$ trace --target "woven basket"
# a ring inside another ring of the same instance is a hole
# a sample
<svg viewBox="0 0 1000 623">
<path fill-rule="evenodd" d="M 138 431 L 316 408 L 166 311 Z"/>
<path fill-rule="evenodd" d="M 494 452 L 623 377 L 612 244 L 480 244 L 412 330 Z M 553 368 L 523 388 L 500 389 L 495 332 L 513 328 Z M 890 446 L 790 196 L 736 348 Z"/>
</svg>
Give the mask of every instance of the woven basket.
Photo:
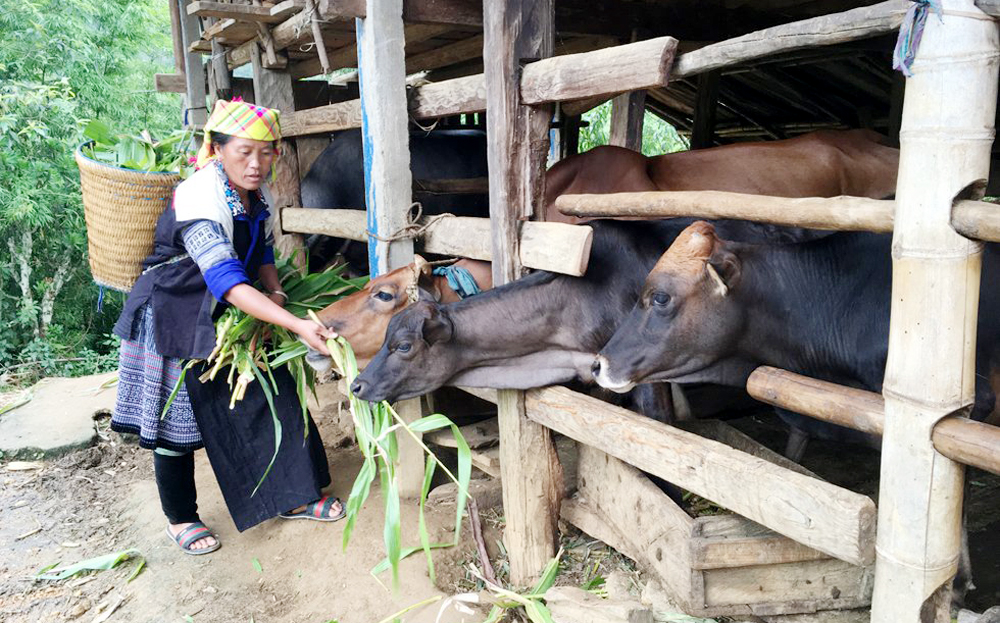
<svg viewBox="0 0 1000 623">
<path fill-rule="evenodd" d="M 90 267 L 95 283 L 125 292 L 129 291 L 141 272 L 141 262 L 152 252 L 155 227 L 158 219 L 168 205 L 175 187 L 180 181 L 180 176 L 173 173 L 134 171 L 99 162 L 84 155 L 81 146 L 74 155 L 79 168 L 87 229 Z"/>
</svg>

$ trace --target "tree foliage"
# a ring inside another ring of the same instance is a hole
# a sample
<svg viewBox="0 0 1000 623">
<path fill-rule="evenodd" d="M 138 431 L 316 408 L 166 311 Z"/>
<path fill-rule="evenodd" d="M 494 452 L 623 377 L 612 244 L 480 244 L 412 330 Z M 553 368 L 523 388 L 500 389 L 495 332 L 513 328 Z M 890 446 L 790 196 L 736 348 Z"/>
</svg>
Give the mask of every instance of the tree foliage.
<svg viewBox="0 0 1000 623">
<path fill-rule="evenodd" d="M 168 4 L 157 0 L 0 0 L 0 386 L 4 371 L 55 373 L 81 371 L 107 364 L 114 347 L 107 337 L 123 298 L 118 293 L 107 297 L 103 314 L 96 311 L 98 292 L 91 279 L 86 258 L 86 233 L 74 152 L 82 139 L 82 127 L 96 117 L 127 133 L 148 129 L 155 135 L 167 133 L 178 125 L 179 97 L 152 93 L 152 73 L 171 70 Z M 59 360 L 70 360 L 68 365 L 56 365 Z M 7 381 L 20 375 L 10 372 Z"/>
<path fill-rule="evenodd" d="M 650 112 L 646 110 L 643 121 L 642 153 L 647 156 L 657 155 L 689 149 L 689 141 L 681 136 L 673 126 Z M 589 111 L 583 115 L 583 120 L 589 124 L 581 128 L 580 135 L 579 148 L 581 152 L 586 151 L 600 145 L 608 145 L 610 133 L 611 109 L 612 105 L 609 101 Z"/>
</svg>

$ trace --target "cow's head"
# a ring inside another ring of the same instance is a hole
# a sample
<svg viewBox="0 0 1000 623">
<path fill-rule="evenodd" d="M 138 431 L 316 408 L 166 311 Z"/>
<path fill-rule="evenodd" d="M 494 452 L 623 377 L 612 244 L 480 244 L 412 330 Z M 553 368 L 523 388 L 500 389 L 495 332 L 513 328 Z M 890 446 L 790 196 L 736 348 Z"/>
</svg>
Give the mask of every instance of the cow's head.
<svg viewBox="0 0 1000 623">
<path fill-rule="evenodd" d="M 318 317 L 325 326 L 346 339 L 352 346 L 360 369 L 366 365 L 382 345 L 390 319 L 397 313 L 421 298 L 441 299 L 432 275 L 432 267 L 418 254 L 412 264 L 395 270 L 369 281 L 362 290 L 336 301 L 318 313 Z M 312 350 L 307 356 L 307 360 L 314 369 L 323 372 L 331 366 L 330 358 Z"/>
<path fill-rule="evenodd" d="M 459 353 L 449 353 L 453 330 L 453 324 L 445 307 L 435 302 L 423 301 L 416 303 L 393 317 L 389 323 L 384 343 L 370 363 L 351 385 L 351 391 L 358 398 L 369 401 L 400 400 L 424 394 L 427 390 L 442 386 L 460 369 Z"/>
<path fill-rule="evenodd" d="M 637 304 L 595 360 L 593 370 L 595 379 L 603 387 L 620 392 L 629 391 L 636 383 L 655 380 L 696 380 L 690 376 L 710 366 L 731 352 L 744 325 L 744 313 L 733 292 L 740 282 L 741 262 L 726 241 L 719 240 L 710 224 L 699 221 L 687 227 L 658 261 L 648 276 Z"/>
</svg>

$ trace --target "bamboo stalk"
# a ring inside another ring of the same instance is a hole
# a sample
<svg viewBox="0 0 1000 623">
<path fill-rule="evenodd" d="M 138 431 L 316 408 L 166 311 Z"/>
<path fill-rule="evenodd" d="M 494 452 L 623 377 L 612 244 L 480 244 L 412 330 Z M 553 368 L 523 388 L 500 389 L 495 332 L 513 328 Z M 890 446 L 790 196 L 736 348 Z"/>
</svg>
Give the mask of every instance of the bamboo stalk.
<svg viewBox="0 0 1000 623">
<path fill-rule="evenodd" d="M 971 182 L 988 177 L 997 91 L 1000 43 L 995 22 L 967 17 L 979 13 L 971 0 L 943 0 L 944 19 L 929 17 L 906 90 L 900 138 L 901 146 L 893 247 L 893 277 L 890 337 L 884 388 L 886 418 L 883 442 L 877 539 L 877 559 L 872 614 L 872 623 L 921 623 L 949 621 L 950 580 L 956 571 L 959 554 L 964 468 L 935 451 L 930 438 L 937 421 L 973 403 L 975 383 L 975 340 L 982 246 L 959 235 L 950 226 L 952 202 Z"/>
</svg>

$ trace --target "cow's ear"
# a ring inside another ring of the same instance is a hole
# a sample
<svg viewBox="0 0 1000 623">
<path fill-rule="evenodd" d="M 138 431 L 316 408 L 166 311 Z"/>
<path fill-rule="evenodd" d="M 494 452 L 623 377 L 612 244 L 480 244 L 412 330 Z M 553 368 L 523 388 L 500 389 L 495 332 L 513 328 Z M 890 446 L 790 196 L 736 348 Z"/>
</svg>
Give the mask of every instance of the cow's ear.
<svg viewBox="0 0 1000 623">
<path fill-rule="evenodd" d="M 717 246 L 706 264 L 706 270 L 715 287 L 716 292 L 722 296 L 726 296 L 739 282 L 741 275 L 741 263 L 736 254 Z"/>
<path fill-rule="evenodd" d="M 448 341 L 451 339 L 453 331 L 453 324 L 447 313 L 437 305 L 429 307 L 429 312 L 423 321 L 422 330 L 422 335 L 425 342 L 429 345 L 439 342 Z"/>
<path fill-rule="evenodd" d="M 416 274 L 417 286 L 421 289 L 429 293 L 434 301 L 440 301 L 442 295 L 433 276 L 433 266 L 431 265 L 419 255 L 415 255 L 414 270 Z"/>
</svg>

